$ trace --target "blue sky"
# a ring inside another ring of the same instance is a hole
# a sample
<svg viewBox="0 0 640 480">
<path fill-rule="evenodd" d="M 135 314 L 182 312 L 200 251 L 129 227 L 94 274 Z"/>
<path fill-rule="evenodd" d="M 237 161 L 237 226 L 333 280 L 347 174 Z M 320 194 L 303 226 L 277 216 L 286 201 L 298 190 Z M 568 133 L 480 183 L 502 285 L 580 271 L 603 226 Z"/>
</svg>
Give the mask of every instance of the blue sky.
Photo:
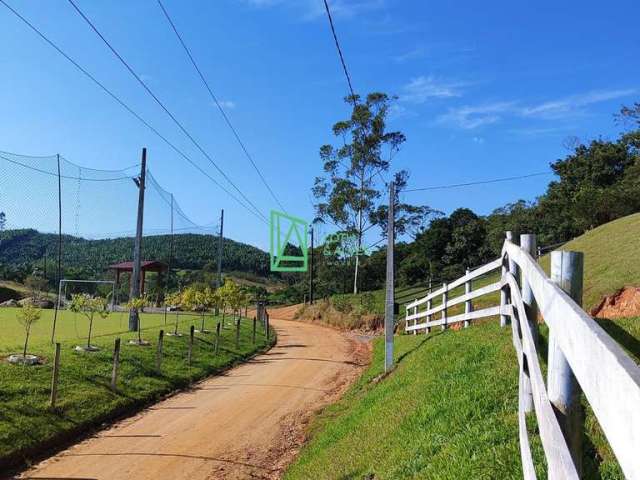
<svg viewBox="0 0 640 480">
<path fill-rule="evenodd" d="M 398 95 L 389 126 L 405 133 L 408 139 L 392 168 L 410 170 L 412 188 L 539 172 L 567 153 L 562 141 L 573 135 L 584 141 L 597 137 L 615 138 L 622 128 L 614 123 L 612 113 L 640 98 L 640 45 L 637 32 L 640 2 L 623 0 L 606 3 L 591 1 L 486 2 L 466 1 L 332 0 L 336 26 L 357 93 L 380 91 Z M 189 1 L 165 0 L 165 5 L 254 158 L 290 214 L 312 219 L 310 187 L 321 170 L 319 146 L 332 141 L 331 125 L 349 113 L 342 99 L 347 88 L 320 0 L 243 0 Z M 225 207 L 226 233 L 232 238 L 268 248 L 268 229 L 177 155 L 0 5 L 0 150 L 37 155 L 60 153 L 77 163 L 96 168 L 122 168 L 137 162 L 142 145 L 149 149 L 149 165 L 160 185 L 174 193 L 184 211 L 198 223 L 211 223 Z M 219 164 L 265 214 L 277 206 L 249 164 L 193 70 L 154 0 L 112 1 L 77 0 L 83 10 Z M 225 182 L 123 68 L 65 0 L 29 1 L 6 0 L 217 179 Z M 405 200 L 449 212 L 458 207 L 469 207 L 482 214 L 519 198 L 532 199 L 544 191 L 549 178 L 536 177 L 522 181 L 462 189 L 406 194 Z"/>
</svg>

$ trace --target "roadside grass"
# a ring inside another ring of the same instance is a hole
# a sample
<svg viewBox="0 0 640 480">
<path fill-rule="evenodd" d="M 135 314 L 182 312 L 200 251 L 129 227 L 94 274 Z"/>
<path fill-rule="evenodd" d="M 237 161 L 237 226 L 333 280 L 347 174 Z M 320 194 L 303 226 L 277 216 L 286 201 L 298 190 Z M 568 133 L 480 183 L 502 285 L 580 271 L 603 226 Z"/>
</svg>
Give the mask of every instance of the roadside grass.
<svg viewBox="0 0 640 480">
<path fill-rule="evenodd" d="M 372 381 L 383 372 L 383 340 L 375 340 L 373 362 L 360 379 L 338 403 L 325 409 L 313 424 L 310 431 L 311 439 L 287 473 L 285 479 L 435 478 L 456 480 L 463 478 L 521 478 L 521 472 L 517 430 L 517 368 L 508 332 L 493 323 L 459 331 L 436 332 L 428 336 L 401 335 L 395 338 L 395 356 L 398 366 L 390 375 L 378 382 Z"/>
<path fill-rule="evenodd" d="M 4 356 L 17 350 L 22 338 L 11 323 L 10 312 L 2 311 L 0 324 L 7 333 L 0 349 L 3 355 L 0 365 L 0 470 L 9 466 L 28 464 L 32 458 L 48 448 L 58 448 L 78 435 L 122 415 L 130 414 L 178 389 L 186 388 L 193 382 L 216 373 L 265 349 L 276 340 L 274 332 L 268 342 L 260 324 L 257 329 L 256 344 L 252 343 L 252 321 L 245 319 L 241 320 L 240 341 L 237 349 L 235 341 L 235 329 L 229 316 L 222 332 L 219 353 L 215 356 L 214 345 L 215 333 L 196 334 L 191 365 L 187 363 L 189 325 L 195 320 L 199 326 L 199 315 L 185 315 L 180 330 L 187 335 L 180 337 L 165 337 L 163 359 L 160 373 L 155 370 L 156 349 L 159 330 L 172 331 L 172 321 L 165 327 L 162 315 L 145 314 L 142 320 L 145 327 L 143 337 L 151 342 L 151 346 L 143 347 L 128 345 L 128 340 L 136 338 L 137 332 L 104 333 L 120 327 L 119 320 L 113 318 L 111 324 L 105 321 L 102 332 L 91 343 L 100 347 L 100 351 L 92 353 L 77 353 L 73 349 L 85 336 L 84 330 L 78 339 L 71 321 L 59 331 L 69 335 L 61 343 L 61 353 L 58 401 L 55 411 L 49 409 L 53 348 L 49 342 L 49 330 L 44 328 L 45 336 L 38 335 L 29 351 L 46 357 L 42 365 L 30 367 L 12 365 L 5 361 Z M 122 339 L 117 394 L 110 389 L 114 340 L 117 335 Z M 217 319 L 208 316 L 207 327 L 214 332 Z"/>
<path fill-rule="evenodd" d="M 511 341 L 511 329 L 501 329 L 497 321 L 483 321 L 468 329 L 437 331 L 429 335 L 401 335 L 395 337 L 396 370 L 378 382 L 383 370 L 384 343 L 382 338 L 375 339 L 372 364 L 339 402 L 326 408 L 309 427 L 310 439 L 284 477 L 288 480 L 307 479 L 419 478 L 424 479 L 497 478 L 503 479 L 522 478 L 518 437 L 517 408 L 517 363 Z M 591 409 L 587 405 L 584 447 L 585 479 L 620 480 L 624 477 Z M 636 361 L 640 360 L 640 318 L 600 322 L 632 355 Z M 538 477 L 547 479 L 543 451 L 536 431 L 535 420 L 532 416 L 529 428 Z M 541 363 L 544 371 L 547 331 L 541 325 Z"/>
</svg>

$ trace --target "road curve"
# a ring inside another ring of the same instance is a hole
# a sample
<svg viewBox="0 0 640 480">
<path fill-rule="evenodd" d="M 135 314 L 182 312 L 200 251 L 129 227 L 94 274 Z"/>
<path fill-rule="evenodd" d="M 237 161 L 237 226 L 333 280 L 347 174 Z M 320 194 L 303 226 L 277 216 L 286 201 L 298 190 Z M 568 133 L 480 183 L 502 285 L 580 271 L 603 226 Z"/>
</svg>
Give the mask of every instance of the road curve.
<svg viewBox="0 0 640 480">
<path fill-rule="evenodd" d="M 268 352 L 220 376 L 213 377 L 195 385 L 192 390 L 168 398 L 134 417 L 124 420 L 86 440 L 44 461 L 17 477 L 21 479 L 89 479 L 109 480 L 126 479 L 147 480 L 279 478 L 284 468 L 293 458 L 304 439 L 304 428 L 312 413 L 325 404 L 335 400 L 356 377 L 368 358 L 368 346 L 338 331 L 309 324 L 278 319 L 278 310 L 271 312 L 271 323 L 278 333 L 278 343 Z M 283 310 L 281 316 L 286 318 L 289 311 Z"/>
</svg>

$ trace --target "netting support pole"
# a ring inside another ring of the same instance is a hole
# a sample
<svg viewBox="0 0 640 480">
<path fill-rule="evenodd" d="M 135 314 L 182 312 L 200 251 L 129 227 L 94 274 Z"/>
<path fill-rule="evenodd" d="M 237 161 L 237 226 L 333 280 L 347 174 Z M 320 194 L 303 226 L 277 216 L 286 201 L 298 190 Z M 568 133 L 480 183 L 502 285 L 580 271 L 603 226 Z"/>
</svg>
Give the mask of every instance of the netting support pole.
<svg viewBox="0 0 640 480">
<path fill-rule="evenodd" d="M 171 193 L 171 202 L 170 225 L 170 250 L 169 255 L 167 272 L 167 276 L 165 280 L 164 297 L 164 320 L 165 326 L 167 323 L 167 306 L 166 302 L 167 294 L 169 288 L 169 284 L 171 277 L 172 263 L 174 251 L 174 197 Z"/>
<path fill-rule="evenodd" d="M 222 264 L 223 242 L 223 236 L 224 214 L 224 209 L 222 209 L 220 219 L 220 227 L 219 234 L 218 245 L 217 276 L 217 288 L 220 288 L 222 285 Z"/>
<path fill-rule="evenodd" d="M 58 191 L 58 241 L 57 264 L 57 273 L 56 273 L 58 288 L 58 297 L 56 302 L 54 302 L 54 317 L 52 327 L 51 343 L 53 344 L 55 340 L 55 333 L 60 302 L 60 289 L 62 253 L 62 210 L 61 187 L 61 179 L 60 156 L 59 154 L 56 155 L 57 163 Z"/>
<path fill-rule="evenodd" d="M 146 168 L 146 161 L 147 153 L 146 148 L 142 148 L 142 153 L 140 177 L 137 182 L 139 192 L 137 218 L 136 235 L 134 245 L 132 274 L 131 278 L 130 299 L 139 298 L 141 289 L 140 281 L 141 273 L 141 252 L 143 228 L 144 198 L 145 190 Z M 139 318 L 137 310 L 132 308 L 129 313 L 129 331 L 138 331 Z"/>
</svg>

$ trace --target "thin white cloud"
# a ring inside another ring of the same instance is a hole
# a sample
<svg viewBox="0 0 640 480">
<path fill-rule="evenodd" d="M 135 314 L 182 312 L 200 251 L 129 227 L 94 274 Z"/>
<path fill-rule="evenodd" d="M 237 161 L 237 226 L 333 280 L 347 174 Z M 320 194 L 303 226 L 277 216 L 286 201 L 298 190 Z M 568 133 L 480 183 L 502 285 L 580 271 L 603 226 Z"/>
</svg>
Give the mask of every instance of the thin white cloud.
<svg viewBox="0 0 640 480">
<path fill-rule="evenodd" d="M 537 104 L 523 106 L 521 102 L 512 101 L 498 102 L 476 105 L 467 105 L 449 109 L 448 112 L 438 117 L 437 123 L 450 125 L 465 129 L 473 129 L 483 126 L 497 123 L 505 117 L 518 117 L 526 119 L 549 120 L 560 120 L 586 113 L 588 106 L 602 102 L 630 96 L 638 92 L 638 89 L 612 89 L 595 91 L 570 96 Z M 516 132 L 525 135 L 547 135 L 558 132 L 558 129 L 540 128 L 533 127 Z"/>
<path fill-rule="evenodd" d="M 495 102 L 486 104 L 474 106 L 465 106 L 449 109 L 449 111 L 436 119 L 437 123 L 451 125 L 465 129 L 474 129 L 483 126 L 496 123 L 501 120 L 503 114 L 513 110 L 515 105 L 514 102 Z"/>
<path fill-rule="evenodd" d="M 461 82 L 453 82 L 441 81 L 432 76 L 421 76 L 411 80 L 408 84 L 403 87 L 404 92 L 400 97 L 401 100 L 409 103 L 422 104 L 433 98 L 446 98 L 459 97 L 462 95 L 461 88 L 466 85 Z"/>
<path fill-rule="evenodd" d="M 583 94 L 574 95 L 559 99 L 545 102 L 535 105 L 523 108 L 521 114 L 526 117 L 534 117 L 548 119 L 554 119 L 566 117 L 584 112 L 584 107 L 597 103 L 629 96 L 637 92 L 637 89 L 618 89 L 616 90 L 607 90 L 593 91 Z"/>
<path fill-rule="evenodd" d="M 404 63 L 408 61 L 423 58 L 426 56 L 427 52 L 424 47 L 416 47 L 401 54 L 393 57 L 393 60 L 398 63 Z"/>
<path fill-rule="evenodd" d="M 218 104 L 219 103 L 224 109 L 234 109 L 236 106 L 235 102 L 234 102 L 230 100 L 219 100 Z"/>
</svg>

